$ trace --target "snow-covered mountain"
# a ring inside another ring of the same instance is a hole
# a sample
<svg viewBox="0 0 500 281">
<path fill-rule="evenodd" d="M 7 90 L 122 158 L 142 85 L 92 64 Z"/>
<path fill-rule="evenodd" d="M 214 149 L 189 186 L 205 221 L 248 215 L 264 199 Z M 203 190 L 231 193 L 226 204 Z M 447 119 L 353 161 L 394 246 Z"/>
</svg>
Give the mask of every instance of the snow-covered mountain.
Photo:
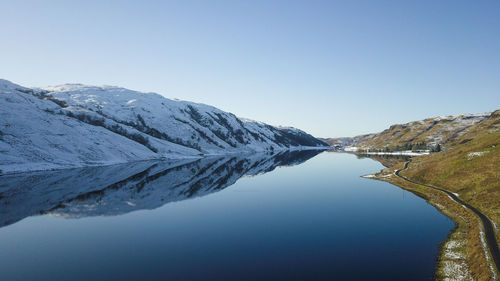
<svg viewBox="0 0 500 281">
<path fill-rule="evenodd" d="M 232 114 L 207 105 L 184 101 L 172 100 L 155 93 L 143 93 L 122 88 L 109 86 L 100 87 L 77 84 L 69 84 L 44 88 L 28 88 L 0 79 L 0 171 L 5 174 L 13 172 L 124 163 L 132 161 L 165 158 L 199 157 L 203 155 L 225 154 L 255 151 L 267 151 L 326 146 L 325 143 L 298 129 L 287 127 L 276 127 L 259 122 L 239 118 Z"/>
<path fill-rule="evenodd" d="M 69 218 L 123 214 L 137 210 L 156 208 L 168 203 L 201 196 L 219 191 L 233 184 L 241 177 L 257 175 L 271 171 L 278 167 L 299 164 L 317 155 L 322 150 L 296 150 L 277 152 L 242 154 L 227 156 L 214 156 L 197 159 L 188 159 L 157 161 L 145 161 L 100 167 L 90 167 L 52 171 L 42 171 L 0 176 L 0 227 L 14 223 L 26 217 L 41 214 L 48 214 Z"/>
</svg>

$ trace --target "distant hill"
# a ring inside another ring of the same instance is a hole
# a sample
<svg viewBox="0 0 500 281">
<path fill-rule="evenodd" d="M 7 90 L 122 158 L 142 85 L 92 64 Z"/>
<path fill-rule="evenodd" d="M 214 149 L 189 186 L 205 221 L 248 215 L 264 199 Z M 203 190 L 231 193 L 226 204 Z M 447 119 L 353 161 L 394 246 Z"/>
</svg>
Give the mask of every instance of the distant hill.
<svg viewBox="0 0 500 281">
<path fill-rule="evenodd" d="M 477 125 L 495 117 L 496 112 L 478 114 L 468 114 L 452 116 L 442 116 L 401 124 L 392 125 L 387 129 L 379 133 L 367 134 L 349 138 L 334 138 L 324 139 L 325 142 L 331 145 L 341 143 L 345 146 L 354 146 L 362 150 L 386 150 L 390 151 L 401 150 L 410 150 L 416 148 L 434 150 L 438 145 L 444 150 L 448 149 L 462 142 L 466 142 L 475 137 L 474 132 L 476 132 Z"/>
</svg>

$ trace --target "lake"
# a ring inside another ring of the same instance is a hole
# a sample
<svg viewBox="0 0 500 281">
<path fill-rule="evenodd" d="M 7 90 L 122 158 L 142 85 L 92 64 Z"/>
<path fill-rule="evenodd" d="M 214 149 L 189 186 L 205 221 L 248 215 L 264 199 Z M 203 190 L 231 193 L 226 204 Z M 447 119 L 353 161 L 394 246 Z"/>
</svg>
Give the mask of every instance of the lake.
<svg viewBox="0 0 500 281">
<path fill-rule="evenodd" d="M 389 183 L 362 178 L 361 175 L 379 171 L 383 166 L 372 159 L 359 159 L 351 154 L 313 151 L 309 150 L 273 154 L 257 154 L 175 161 L 141 162 L 122 165 L 0 176 L 0 280 L 432 280 L 439 247 L 455 224 L 420 198 Z"/>
</svg>

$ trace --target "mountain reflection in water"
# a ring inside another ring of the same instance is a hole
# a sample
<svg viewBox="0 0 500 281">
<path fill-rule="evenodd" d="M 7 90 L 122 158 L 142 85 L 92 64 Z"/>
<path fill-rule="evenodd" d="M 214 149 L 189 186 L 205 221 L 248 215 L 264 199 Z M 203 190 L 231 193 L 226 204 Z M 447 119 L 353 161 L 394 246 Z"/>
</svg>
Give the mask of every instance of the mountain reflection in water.
<svg viewBox="0 0 500 281">
<path fill-rule="evenodd" d="M 269 172 L 280 166 L 288 166 L 302 163 L 322 152 L 321 150 L 302 150 L 298 151 L 287 151 L 275 154 L 253 154 L 218 157 L 210 157 L 194 160 L 158 161 L 137 162 L 120 165 L 21 174 L 0 176 L 0 227 L 12 224 L 27 217 L 40 214 L 48 214 L 70 218 L 119 215 L 142 209 L 154 209 L 170 202 L 179 201 L 216 192 L 234 184 L 239 178 Z"/>
</svg>

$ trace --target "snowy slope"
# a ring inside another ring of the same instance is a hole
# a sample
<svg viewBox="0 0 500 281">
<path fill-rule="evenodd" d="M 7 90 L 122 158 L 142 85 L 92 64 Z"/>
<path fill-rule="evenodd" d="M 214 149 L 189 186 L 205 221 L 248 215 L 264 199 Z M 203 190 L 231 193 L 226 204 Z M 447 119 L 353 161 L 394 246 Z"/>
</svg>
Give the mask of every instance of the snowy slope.
<svg viewBox="0 0 500 281">
<path fill-rule="evenodd" d="M 105 86 L 101 87 L 72 84 L 43 88 L 30 89 L 0 79 L 0 172 L 5 173 L 24 171 L 124 163 L 132 161 L 163 158 L 199 157 L 203 155 L 273 150 L 281 150 L 306 146 L 325 146 L 323 142 L 297 129 L 275 127 L 259 122 L 238 118 L 234 115 L 203 104 L 168 99 L 158 94 L 137 92 L 117 87 Z"/>
</svg>

